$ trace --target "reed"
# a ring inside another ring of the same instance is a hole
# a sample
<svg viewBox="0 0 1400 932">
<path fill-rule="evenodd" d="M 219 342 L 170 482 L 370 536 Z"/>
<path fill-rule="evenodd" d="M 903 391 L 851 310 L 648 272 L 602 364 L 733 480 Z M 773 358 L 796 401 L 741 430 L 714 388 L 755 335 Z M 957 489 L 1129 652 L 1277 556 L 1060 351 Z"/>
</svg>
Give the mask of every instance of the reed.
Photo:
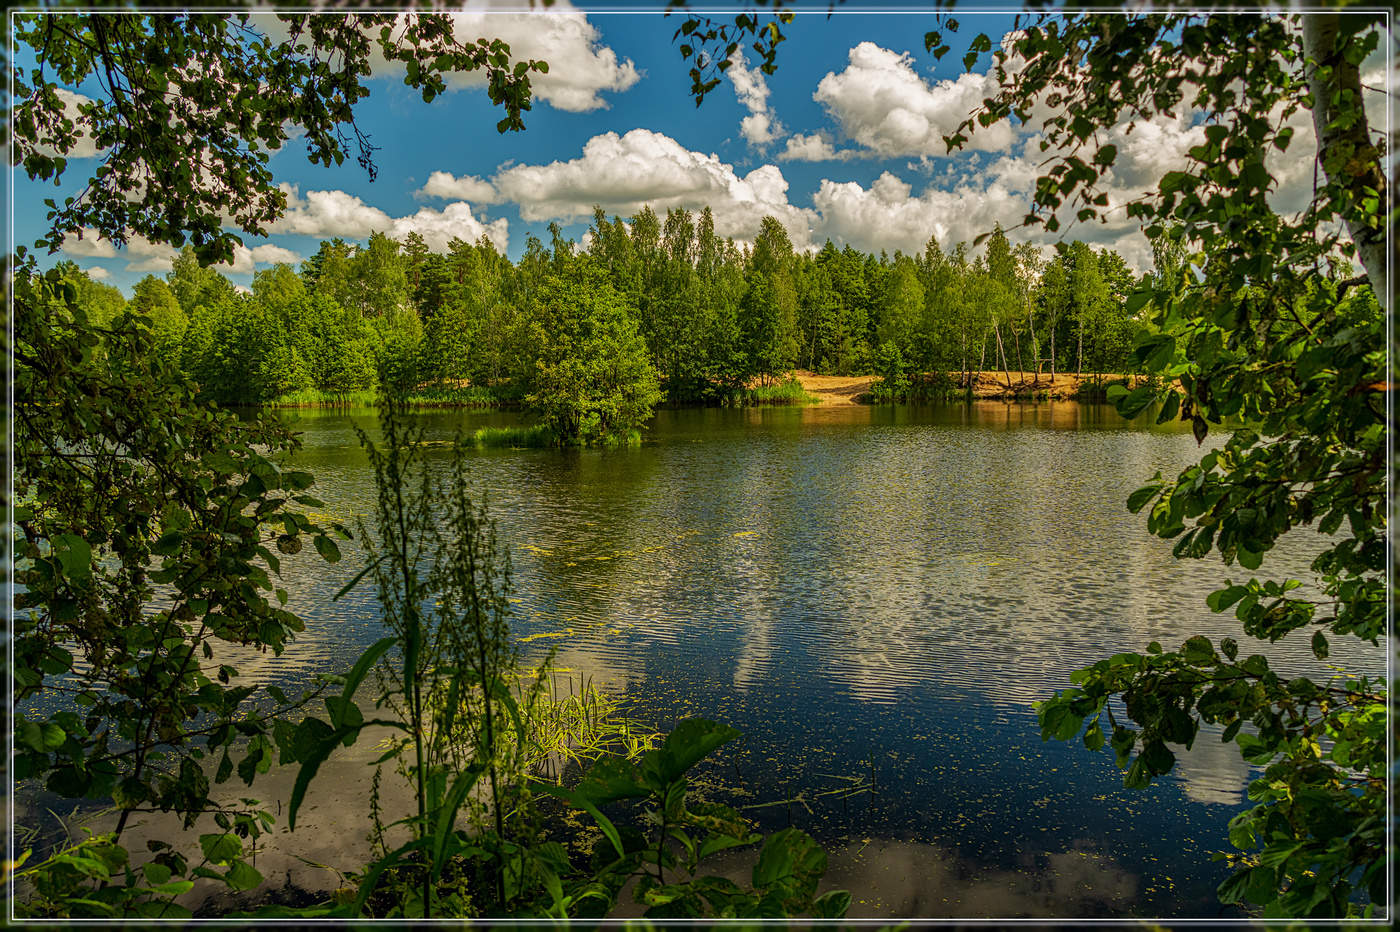
<svg viewBox="0 0 1400 932">
<path fill-rule="evenodd" d="M 545 448 L 553 445 L 553 434 L 549 429 L 541 425 L 534 426 L 484 427 L 477 430 L 471 435 L 472 441 L 478 448 Z"/>
<path fill-rule="evenodd" d="M 806 405 L 818 403 L 819 399 L 806 392 L 799 381 L 793 377 L 780 382 L 738 390 L 733 399 L 734 406 L 787 405 Z"/>
</svg>

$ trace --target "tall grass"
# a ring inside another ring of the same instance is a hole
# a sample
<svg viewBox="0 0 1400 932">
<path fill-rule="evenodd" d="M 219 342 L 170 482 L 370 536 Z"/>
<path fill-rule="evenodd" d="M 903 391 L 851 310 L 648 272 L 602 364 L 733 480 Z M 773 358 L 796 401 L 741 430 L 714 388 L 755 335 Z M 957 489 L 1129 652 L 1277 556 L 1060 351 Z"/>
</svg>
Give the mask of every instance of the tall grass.
<svg viewBox="0 0 1400 932">
<path fill-rule="evenodd" d="M 274 407 L 375 407 L 377 402 L 377 392 L 373 389 L 367 389 L 344 392 L 331 392 L 318 389 L 304 389 L 282 395 L 270 403 Z"/>
<path fill-rule="evenodd" d="M 512 407 L 520 404 L 520 392 L 507 386 L 447 385 L 427 385 L 417 387 L 395 399 L 408 408 L 465 407 L 491 408 L 496 407 Z M 274 407 L 378 407 L 379 392 L 375 389 L 365 389 L 342 392 L 335 392 L 318 389 L 304 389 L 279 396 L 269 404 Z"/>
<path fill-rule="evenodd" d="M 476 430 L 471 436 L 472 441 L 478 448 L 542 448 L 551 446 L 555 443 L 552 431 L 542 425 L 531 426 L 485 427 Z"/>
<path fill-rule="evenodd" d="M 730 396 L 729 403 L 734 406 L 787 405 L 805 405 L 818 403 L 819 399 L 806 392 L 797 378 L 789 378 L 781 382 L 738 390 Z"/>
</svg>

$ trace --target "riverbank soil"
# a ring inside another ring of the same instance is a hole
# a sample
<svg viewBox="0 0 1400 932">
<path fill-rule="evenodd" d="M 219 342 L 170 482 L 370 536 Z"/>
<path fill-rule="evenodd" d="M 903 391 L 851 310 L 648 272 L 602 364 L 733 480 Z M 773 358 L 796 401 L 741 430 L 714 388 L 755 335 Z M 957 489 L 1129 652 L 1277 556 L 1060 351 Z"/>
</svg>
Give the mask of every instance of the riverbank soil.
<svg viewBox="0 0 1400 932">
<path fill-rule="evenodd" d="M 1038 398 L 1065 399 L 1074 397 L 1083 385 L 1090 384 L 1100 377 L 1086 372 L 1077 377 L 1072 373 L 1056 373 L 1053 382 L 1048 373 L 1039 374 L 1014 371 L 1009 373 L 1010 387 L 1008 391 L 1008 374 L 998 371 L 973 372 L 972 394 L 974 398 Z M 794 374 L 806 392 L 818 398 L 821 405 L 840 405 L 868 403 L 870 390 L 879 377 L 870 375 L 846 376 L 821 375 L 797 369 Z M 962 385 L 963 373 L 950 373 L 954 383 Z M 1103 381 L 1122 377 L 1115 375 L 1103 375 Z"/>
</svg>

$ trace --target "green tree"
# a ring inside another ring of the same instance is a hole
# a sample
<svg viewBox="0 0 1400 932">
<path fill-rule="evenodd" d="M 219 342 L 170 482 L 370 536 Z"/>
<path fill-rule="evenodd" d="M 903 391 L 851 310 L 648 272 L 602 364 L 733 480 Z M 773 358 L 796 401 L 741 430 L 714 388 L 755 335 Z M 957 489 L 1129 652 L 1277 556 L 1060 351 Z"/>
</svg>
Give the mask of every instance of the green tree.
<svg viewBox="0 0 1400 932">
<path fill-rule="evenodd" d="M 244 684 L 226 657 L 211 663 L 216 645 L 250 645 L 279 652 L 303 623 L 283 607 L 287 596 L 274 585 L 282 554 L 296 553 L 309 537 L 324 558 L 339 558 L 332 535 L 301 512 L 322 504 L 307 493 L 312 476 L 284 467 L 297 439 L 269 416 L 244 419 L 195 403 L 170 354 L 161 352 L 148 318 L 125 314 L 100 331 L 92 326 L 61 269 L 42 274 L 22 265 L 13 280 L 15 315 L 15 542 L 14 687 L 14 780 L 36 780 L 64 798 L 111 799 L 120 813 L 114 831 L 81 846 L 69 861 L 88 865 L 75 871 L 60 858 L 38 868 L 39 889 L 18 906 L 21 915 L 188 917 L 171 899 L 192 886 L 186 854 L 155 838 L 143 863 L 132 863 L 121 843 L 133 812 L 177 812 L 189 827 L 201 814 L 213 813 L 221 828 L 200 837 L 209 875 L 243 891 L 262 881 L 244 855 L 244 839 L 256 839 L 272 821 L 244 787 L 271 766 L 277 747 L 289 755 L 293 728 L 285 716 L 296 704 L 275 688 Z M 242 786 L 224 787 L 236 773 Z"/>
<path fill-rule="evenodd" d="M 901 360 L 908 360 L 912 354 L 914 339 L 923 315 L 925 295 L 914 261 L 907 257 L 898 255 L 884 283 L 884 290 L 881 296 L 879 318 L 876 329 L 876 337 L 879 345 L 891 344 L 896 348 Z"/>
<path fill-rule="evenodd" d="M 286 196 L 274 183 L 268 161 L 296 129 L 313 164 L 340 164 L 351 151 L 374 178 L 373 147 L 355 123 L 355 106 L 370 92 L 365 83 L 373 56 L 405 64 L 406 82 L 429 100 L 446 90 L 446 74 L 484 70 L 491 100 L 505 110 L 498 131 L 523 129 L 522 112 L 530 108 L 530 73 L 548 69 L 542 62 L 510 62 L 508 46 L 498 40 L 457 41 L 450 16 L 435 14 L 278 15 L 275 29 L 251 14 L 104 13 L 21 13 L 14 21 L 14 41 L 34 53 L 12 61 L 11 160 L 33 179 L 59 181 L 65 173 L 68 155 L 84 134 L 104 152 L 100 167 L 72 201 L 47 203 L 53 212 L 43 244 L 58 250 L 65 235 L 89 228 L 116 244 L 134 233 L 179 246 L 190 240 L 202 262 L 229 261 L 242 238 L 225 228 L 228 217 L 243 231 L 261 237 L 286 208 Z M 70 119 L 58 86 L 85 87 L 95 98 Z"/>
<path fill-rule="evenodd" d="M 282 395 L 311 387 L 312 379 L 284 315 L 253 298 L 243 297 L 222 304 L 211 327 L 210 346 L 204 357 L 199 382 L 206 396 L 225 404 L 258 405 L 272 402 Z"/>
<path fill-rule="evenodd" d="M 1233 610 L 1247 636 L 1271 640 L 1310 630 L 1312 651 L 1325 659 L 1331 637 L 1358 637 L 1374 645 L 1387 634 L 1386 459 L 1387 446 L 1385 308 L 1392 206 L 1378 138 L 1365 118 L 1359 66 L 1386 33 L 1376 15 L 1324 12 L 1300 15 L 1086 14 L 1031 17 L 994 58 L 1001 89 L 961 129 L 967 134 L 1055 95 L 1059 106 L 1043 127 L 1053 161 L 1037 189 L 1032 221 L 1056 229 L 1054 211 L 1067 205 L 1088 220 L 1103 206 L 1102 173 L 1116 161 L 1117 147 L 1097 132 L 1130 116 L 1140 121 L 1188 103 L 1203 113 L 1204 139 L 1182 169 L 1164 174 L 1152 195 L 1127 205 L 1151 239 L 1185 247 L 1189 273 L 1157 277 L 1131 296 L 1129 310 L 1150 306 L 1154 328 L 1138 341 L 1136 358 L 1163 383 L 1120 392 L 1119 412 L 1135 415 L 1160 395 L 1159 420 L 1188 419 L 1199 441 L 1233 423 L 1224 442 L 1173 478 L 1159 477 L 1129 498 L 1130 509 L 1148 511 L 1148 530 L 1174 540 L 1177 557 L 1198 559 L 1213 551 L 1252 575 L 1281 537 L 1313 525 L 1328 537 L 1312 565 L 1312 597 L 1298 580 L 1251 577 L 1225 586 L 1207 599 L 1212 611 Z M 1219 890 L 1223 901 L 1252 903 L 1268 917 L 1366 915 L 1386 907 L 1386 682 L 1366 676 L 1285 679 L 1230 637 L 1217 644 L 1196 636 L 1174 651 L 1152 643 L 1144 654 L 1121 654 L 1074 674 L 1075 686 L 1039 707 L 1043 736 L 1110 744 L 1130 786 L 1140 786 L 1173 768 L 1172 745 L 1190 747 L 1207 724 L 1220 726 L 1249 762 L 1265 769 L 1249 790 L 1255 807 L 1231 820 L 1234 872 Z M 1276 116 L 1301 110 L 1312 115 L 1319 178 L 1306 211 L 1282 215 L 1270 205 L 1272 154 L 1289 149 L 1294 130 Z M 1131 721 L 1116 720 L 1110 702 L 1122 698 Z"/>
<path fill-rule="evenodd" d="M 638 328 L 624 301 L 600 273 L 582 264 L 565 277 L 547 276 L 532 299 L 531 334 L 538 351 L 526 401 L 561 445 L 624 442 L 641 428 L 660 399 L 659 379 Z"/>
<path fill-rule="evenodd" d="M 372 328 L 357 313 L 346 310 L 322 295 L 305 295 L 287 309 L 291 340 L 300 358 L 305 364 L 310 382 L 316 389 L 333 394 L 342 394 L 372 388 L 376 379 L 376 336 Z"/>
<path fill-rule="evenodd" d="M 748 288 L 740 307 L 747 359 L 754 373 L 762 377 L 765 383 L 795 366 L 800 348 L 800 334 L 797 317 L 797 295 L 793 275 L 794 253 L 787 231 L 776 218 L 765 216 L 762 220 L 749 265 Z"/>
<path fill-rule="evenodd" d="M 178 344 L 188 323 L 185 313 L 166 283 L 152 275 L 147 275 L 135 284 L 129 308 L 130 312 L 150 319 L 156 351 L 164 351 Z"/>
<path fill-rule="evenodd" d="M 986 256 L 986 280 L 983 293 L 986 300 L 989 320 L 995 339 L 996 348 L 1006 380 L 1007 391 L 1013 390 L 1009 372 L 1009 359 L 1003 335 L 1003 325 L 1007 326 L 1009 337 L 1014 331 L 1014 323 L 1018 318 L 1019 276 L 1008 238 L 998 222 L 987 243 Z"/>
<path fill-rule="evenodd" d="M 804 368 L 815 371 L 826 371 L 833 350 L 840 342 L 841 302 L 825 266 L 830 260 L 823 264 L 820 254 L 816 261 L 804 264 L 799 280 L 798 297 L 802 344 L 799 364 Z M 836 252 L 829 240 L 822 251 Z"/>
<path fill-rule="evenodd" d="M 345 307 L 351 307 L 353 301 L 350 262 L 353 251 L 352 245 L 337 237 L 329 241 L 322 241 L 314 254 L 302 264 L 301 274 L 311 290 L 330 298 Z"/>
<path fill-rule="evenodd" d="M 405 257 L 400 254 L 399 243 L 378 232 L 371 234 L 366 246 L 354 252 L 348 267 L 349 292 L 341 302 L 344 307 L 358 311 L 366 318 L 392 317 L 402 312 L 410 311 L 409 286 Z"/>
<path fill-rule="evenodd" d="M 192 318 L 200 307 L 211 307 L 226 299 L 234 290 L 233 285 L 224 276 L 214 269 L 202 265 L 192 246 L 186 246 L 173 258 L 171 270 L 165 278 L 172 293 L 187 317 Z"/>
<path fill-rule="evenodd" d="M 127 309 L 128 301 L 118 288 L 94 280 L 75 263 L 70 260 L 63 260 L 55 265 L 62 278 L 72 284 L 77 291 L 75 303 L 83 309 L 89 321 L 97 327 L 106 327 Z"/>
</svg>

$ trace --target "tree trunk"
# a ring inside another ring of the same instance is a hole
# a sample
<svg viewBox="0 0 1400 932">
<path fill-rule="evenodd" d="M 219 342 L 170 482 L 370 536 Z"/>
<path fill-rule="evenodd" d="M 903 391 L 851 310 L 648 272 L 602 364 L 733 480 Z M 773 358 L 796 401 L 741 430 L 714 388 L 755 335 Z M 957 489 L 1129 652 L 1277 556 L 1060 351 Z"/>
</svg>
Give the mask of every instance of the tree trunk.
<svg viewBox="0 0 1400 932">
<path fill-rule="evenodd" d="M 1023 379 L 1025 370 L 1020 338 L 1018 333 L 1013 330 L 1012 335 L 1015 341 L 1015 347 L 1018 364 L 1018 370 L 1022 375 Z"/>
<path fill-rule="evenodd" d="M 1305 71 L 1313 101 L 1312 115 L 1318 144 L 1318 162 L 1330 183 L 1342 183 L 1358 204 L 1365 196 L 1364 187 L 1379 192 L 1379 210 L 1369 214 L 1361 212 L 1346 218 L 1348 231 L 1357 248 L 1357 255 L 1383 310 L 1390 309 L 1386 257 L 1386 219 L 1389 214 L 1389 199 L 1379 152 L 1372 142 L 1362 103 L 1359 66 L 1348 60 L 1339 47 L 1341 15 L 1334 13 L 1307 13 L 1302 16 L 1302 38 L 1306 58 Z"/>
<path fill-rule="evenodd" d="M 1027 311 L 1027 317 L 1032 356 L 1032 362 L 1035 367 L 1034 384 L 1038 386 L 1041 366 L 1039 355 L 1039 348 L 1034 329 L 1033 316 L 1033 309 L 1028 304 Z"/>
<path fill-rule="evenodd" d="M 1055 320 L 1050 329 L 1050 383 L 1053 390 L 1056 374 L 1056 364 L 1055 335 L 1057 327 L 1054 325 L 1059 322 Z"/>
<path fill-rule="evenodd" d="M 970 374 L 967 369 L 968 365 L 967 338 L 966 330 L 964 329 L 960 333 L 961 338 L 960 342 L 961 346 L 961 362 L 960 369 L 963 374 L 963 381 L 966 386 L 970 381 Z"/>
<path fill-rule="evenodd" d="M 1003 342 L 999 332 L 999 327 L 994 321 L 993 326 L 993 331 L 995 335 L 997 347 L 1006 381 L 1006 389 L 1009 394 L 1012 389 L 1008 366 Z"/>
<path fill-rule="evenodd" d="M 1076 363 L 1076 384 L 1082 376 L 1083 348 L 1084 323 L 1081 317 L 1079 322 L 1077 354 Z"/>
</svg>

